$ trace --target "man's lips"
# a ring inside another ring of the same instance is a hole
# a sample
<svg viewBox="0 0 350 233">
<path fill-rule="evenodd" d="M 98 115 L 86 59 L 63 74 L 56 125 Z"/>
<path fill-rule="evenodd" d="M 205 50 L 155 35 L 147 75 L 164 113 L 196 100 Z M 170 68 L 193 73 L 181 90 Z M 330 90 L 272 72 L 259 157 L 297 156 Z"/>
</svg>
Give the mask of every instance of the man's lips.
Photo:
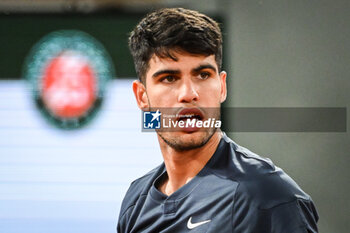
<svg viewBox="0 0 350 233">
<path fill-rule="evenodd" d="M 191 119 L 203 120 L 204 118 L 204 113 L 198 108 L 182 108 L 176 115 L 176 119 L 177 121 Z"/>
</svg>

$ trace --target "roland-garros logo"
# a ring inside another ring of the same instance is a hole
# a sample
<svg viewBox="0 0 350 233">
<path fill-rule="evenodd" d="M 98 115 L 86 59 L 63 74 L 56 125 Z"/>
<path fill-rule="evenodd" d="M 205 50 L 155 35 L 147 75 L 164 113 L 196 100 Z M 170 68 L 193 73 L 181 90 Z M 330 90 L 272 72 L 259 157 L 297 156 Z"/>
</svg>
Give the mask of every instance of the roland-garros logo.
<svg viewBox="0 0 350 233">
<path fill-rule="evenodd" d="M 51 33 L 40 40 L 32 49 L 27 58 L 24 69 L 24 76 L 30 83 L 34 100 L 36 105 L 46 118 L 57 127 L 65 129 L 73 129 L 81 127 L 91 120 L 95 116 L 103 101 L 105 94 L 105 88 L 108 82 L 114 75 L 114 70 L 111 61 L 107 52 L 102 45 L 95 39 L 89 35 L 83 32 L 74 30 L 64 30 Z"/>
</svg>

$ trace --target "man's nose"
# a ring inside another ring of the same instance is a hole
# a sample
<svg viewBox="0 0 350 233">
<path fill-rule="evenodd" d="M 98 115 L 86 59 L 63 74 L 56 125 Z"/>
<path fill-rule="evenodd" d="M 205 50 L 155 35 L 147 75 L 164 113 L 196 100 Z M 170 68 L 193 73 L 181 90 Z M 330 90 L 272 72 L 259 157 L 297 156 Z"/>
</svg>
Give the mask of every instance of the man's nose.
<svg viewBox="0 0 350 233">
<path fill-rule="evenodd" d="M 198 101 L 199 97 L 198 93 L 195 87 L 195 86 L 191 80 L 187 80 L 183 82 L 179 90 L 178 101 L 178 102 L 185 103 L 190 103 L 194 101 Z"/>
</svg>

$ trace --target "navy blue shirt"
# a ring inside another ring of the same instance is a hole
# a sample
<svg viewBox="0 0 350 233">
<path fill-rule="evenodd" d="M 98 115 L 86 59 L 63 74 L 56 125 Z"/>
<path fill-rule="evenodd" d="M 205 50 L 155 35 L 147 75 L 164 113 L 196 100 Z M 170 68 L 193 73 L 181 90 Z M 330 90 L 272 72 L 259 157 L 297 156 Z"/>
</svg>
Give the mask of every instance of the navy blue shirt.
<svg viewBox="0 0 350 233">
<path fill-rule="evenodd" d="M 238 145 L 224 134 L 214 154 L 202 170 L 193 179 L 169 196 L 162 193 L 157 189 L 162 179 L 167 176 L 166 170 L 163 164 L 132 183 L 122 203 L 117 229 L 118 233 L 154 233 L 173 232 L 177 233 L 188 232 L 224 233 L 228 232 L 241 233 L 316 233 L 317 229 L 318 214 L 310 197 L 281 169 L 277 167 L 268 159 L 262 158 L 245 148 Z"/>
</svg>

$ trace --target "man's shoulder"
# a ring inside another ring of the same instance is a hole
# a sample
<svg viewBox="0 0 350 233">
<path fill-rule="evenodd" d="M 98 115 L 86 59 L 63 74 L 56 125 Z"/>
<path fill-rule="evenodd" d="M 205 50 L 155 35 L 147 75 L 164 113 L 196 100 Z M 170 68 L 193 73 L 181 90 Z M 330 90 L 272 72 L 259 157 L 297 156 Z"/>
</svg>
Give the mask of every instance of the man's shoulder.
<svg viewBox="0 0 350 233">
<path fill-rule="evenodd" d="M 271 226 L 276 230 L 273 232 L 299 232 L 303 229 L 304 231 L 317 232 L 317 222 L 319 217 L 311 197 L 301 189 L 295 181 L 286 173 L 269 159 L 264 158 L 237 144 L 231 140 L 227 140 L 228 144 L 230 163 L 229 170 L 232 174 L 230 178 L 238 183 L 234 196 L 234 212 L 236 213 L 233 221 L 236 230 L 246 230 L 249 225 L 249 232 L 256 232 L 266 227 L 266 222 L 270 222 Z"/>
<path fill-rule="evenodd" d="M 268 158 L 265 158 L 261 156 L 238 144 L 224 134 L 223 139 L 219 146 L 218 151 L 219 149 L 218 155 L 214 159 L 212 168 L 215 172 L 230 179 L 239 182 L 243 182 L 249 180 L 253 181 L 254 180 L 258 181 L 268 175 L 275 172 L 280 169 Z"/>
<path fill-rule="evenodd" d="M 272 161 L 268 158 L 263 157 L 242 146 L 238 144 L 226 136 L 226 141 L 230 146 L 232 154 L 231 158 L 237 170 L 237 176 L 263 176 L 270 173 L 276 169 L 276 167 Z"/>
<path fill-rule="evenodd" d="M 147 195 L 148 191 L 156 177 L 158 177 L 159 173 L 164 169 L 164 164 L 161 164 L 147 173 L 141 177 L 138 178 L 131 183 L 124 197 L 120 213 L 121 215 L 127 211 L 130 207 L 134 206 L 137 201 L 141 196 L 146 195 Z"/>
<path fill-rule="evenodd" d="M 232 171 L 232 179 L 238 182 L 238 187 L 236 192 L 236 198 L 251 202 L 255 204 L 262 209 L 268 209 L 283 203 L 285 203 L 299 199 L 310 200 L 309 195 L 305 193 L 291 177 L 269 159 L 260 156 L 246 148 L 241 146 L 229 139 L 227 141 L 230 145 L 231 151 Z"/>
</svg>

